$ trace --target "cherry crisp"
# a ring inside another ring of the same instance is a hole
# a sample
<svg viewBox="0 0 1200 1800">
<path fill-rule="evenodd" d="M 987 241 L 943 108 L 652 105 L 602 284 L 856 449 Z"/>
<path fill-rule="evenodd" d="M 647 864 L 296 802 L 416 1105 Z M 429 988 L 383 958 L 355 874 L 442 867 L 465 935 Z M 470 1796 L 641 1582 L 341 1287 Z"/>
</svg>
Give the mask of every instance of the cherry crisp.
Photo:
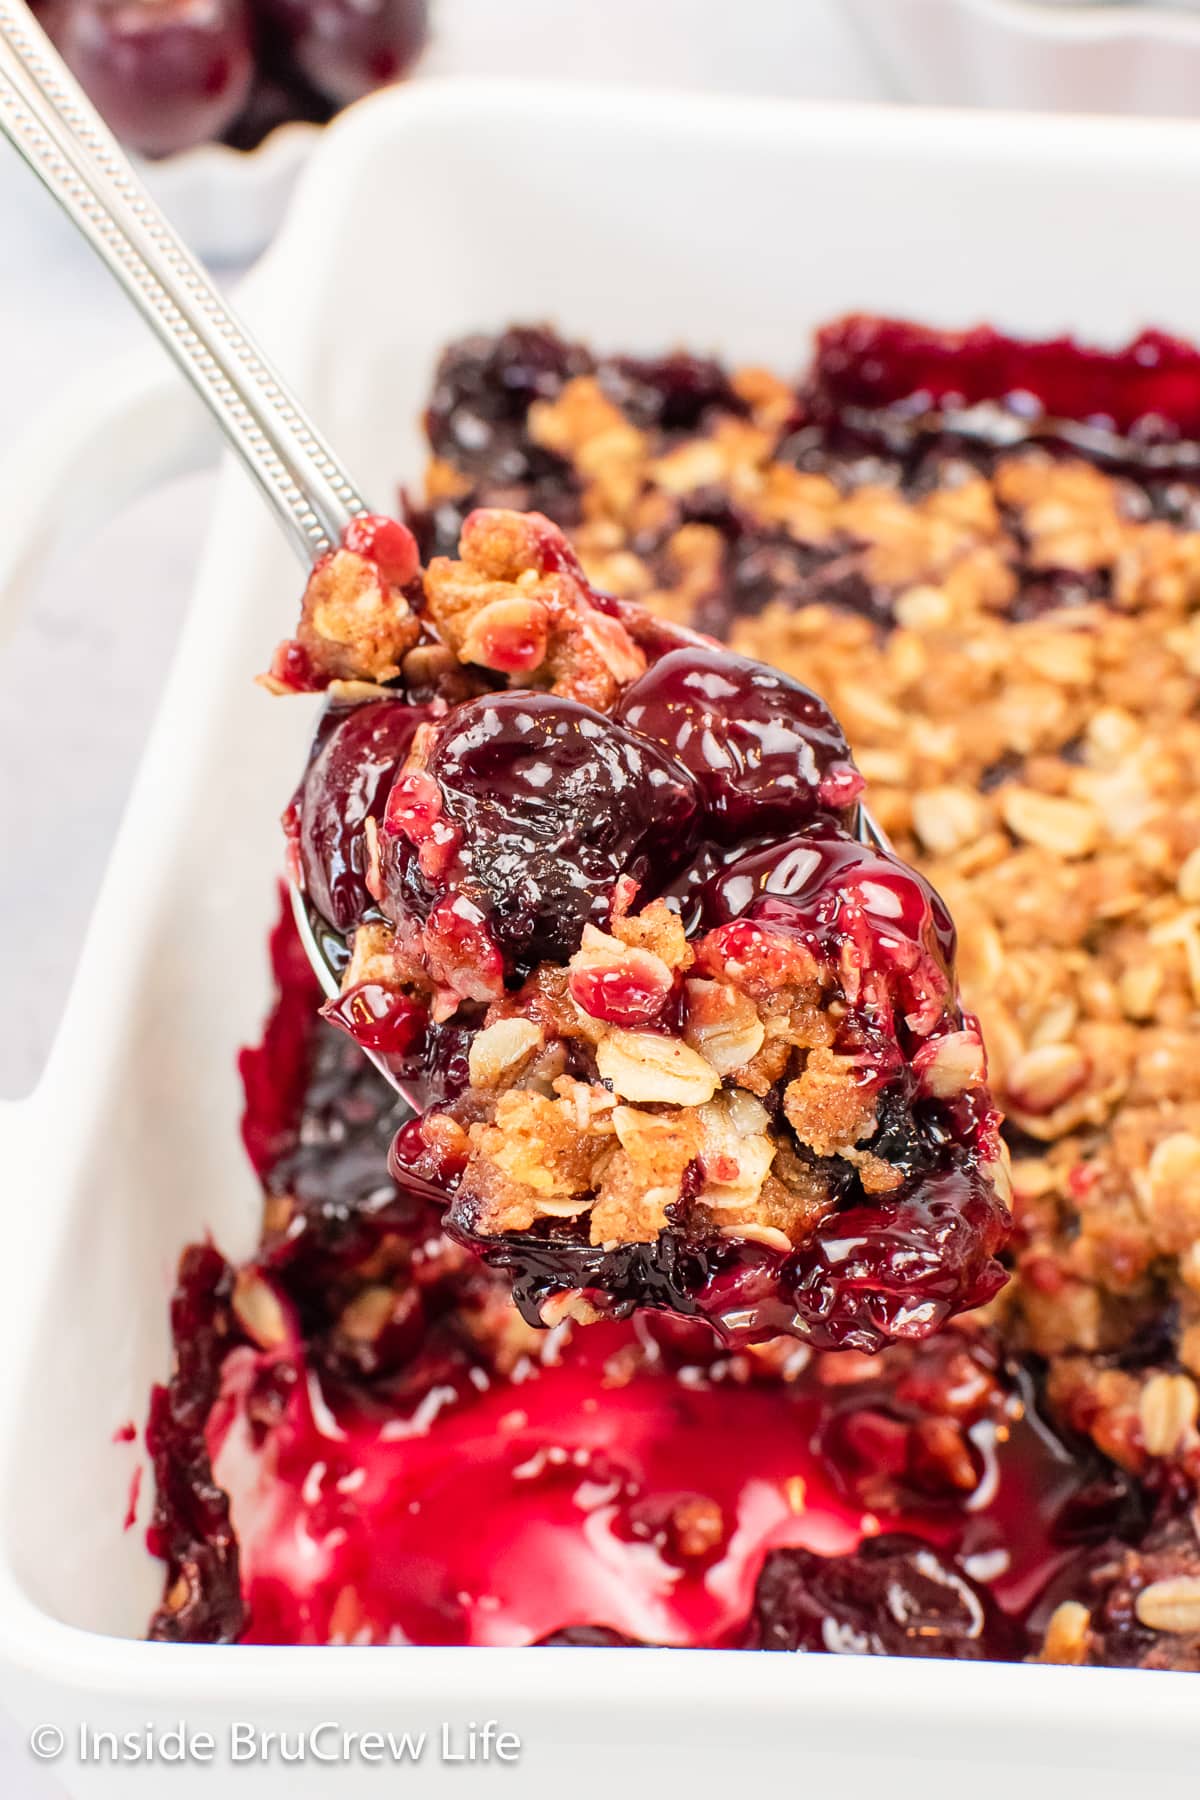
<svg viewBox="0 0 1200 1800">
<path fill-rule="evenodd" d="M 422 572 L 411 533 L 387 519 L 359 519 L 312 574 L 297 637 L 278 651 L 268 682 L 276 689 L 330 687 L 333 707 L 287 822 L 298 875 L 324 930 L 347 938 L 341 994 L 327 1016 L 381 1056 L 421 1105 L 392 1146 L 393 1178 L 447 1210 L 447 1229 L 509 1275 L 521 1312 L 543 1326 L 659 1308 L 706 1319 L 731 1344 L 791 1333 L 819 1347 L 871 1351 L 894 1339 L 923 1337 L 1001 1287 L 1008 1175 L 978 1027 L 956 998 L 953 925 L 935 890 L 894 855 L 859 843 L 852 830 L 863 781 L 830 709 L 800 682 L 594 589 L 562 530 L 540 514 L 479 507 L 463 519 L 456 558 L 434 557 Z"/>
</svg>

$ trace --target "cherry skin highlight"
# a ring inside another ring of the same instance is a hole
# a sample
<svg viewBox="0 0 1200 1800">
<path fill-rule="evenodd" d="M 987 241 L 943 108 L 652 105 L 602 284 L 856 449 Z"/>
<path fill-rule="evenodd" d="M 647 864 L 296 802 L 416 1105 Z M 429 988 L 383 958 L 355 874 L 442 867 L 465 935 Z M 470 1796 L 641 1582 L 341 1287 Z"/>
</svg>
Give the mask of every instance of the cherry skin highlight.
<svg viewBox="0 0 1200 1800">
<path fill-rule="evenodd" d="M 687 647 L 665 656 L 625 692 L 614 713 L 618 720 L 668 748 L 695 779 L 703 797 L 708 834 L 724 843 L 737 843 L 757 833 L 806 824 L 820 811 L 846 820 L 864 782 L 853 766 L 845 737 L 823 700 L 800 684 L 763 665 L 724 650 Z"/>
<path fill-rule="evenodd" d="M 368 816 L 380 817 L 394 776 L 426 712 L 402 702 L 381 701 L 333 713 L 331 727 L 308 767 L 298 797 L 298 841 L 306 895 L 324 919 L 339 933 L 349 933 L 373 903 L 365 881 L 368 857 L 364 827 Z"/>
<path fill-rule="evenodd" d="M 618 882 L 626 877 L 653 890 L 686 856 L 699 811 L 698 796 L 689 775 L 659 747 L 580 703 L 517 690 L 464 702 L 436 727 L 424 769 L 414 782 L 396 784 L 382 826 L 384 909 L 391 917 L 426 920 L 443 897 L 456 894 L 475 908 L 509 968 L 524 971 L 543 959 L 566 960 L 578 946 L 584 923 L 607 924 Z"/>
</svg>

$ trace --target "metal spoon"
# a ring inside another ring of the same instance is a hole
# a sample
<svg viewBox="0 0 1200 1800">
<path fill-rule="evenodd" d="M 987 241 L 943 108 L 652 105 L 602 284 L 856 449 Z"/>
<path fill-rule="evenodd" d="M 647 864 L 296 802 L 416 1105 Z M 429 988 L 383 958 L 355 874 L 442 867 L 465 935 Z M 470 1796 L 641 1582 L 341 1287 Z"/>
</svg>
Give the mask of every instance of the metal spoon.
<svg viewBox="0 0 1200 1800">
<path fill-rule="evenodd" d="M 96 251 L 209 408 L 225 438 L 258 484 L 305 567 L 339 542 L 350 519 L 369 510 L 357 488 L 291 392 L 147 194 L 124 153 L 22 0 L 0 0 L 0 129 Z M 340 991 L 339 977 L 297 884 L 291 883 L 291 900 L 303 946 L 324 992 L 332 998 Z M 864 807 L 859 807 L 857 832 L 862 841 L 887 849 L 887 839 Z M 380 1060 L 371 1058 L 403 1096 L 404 1090 Z"/>
</svg>

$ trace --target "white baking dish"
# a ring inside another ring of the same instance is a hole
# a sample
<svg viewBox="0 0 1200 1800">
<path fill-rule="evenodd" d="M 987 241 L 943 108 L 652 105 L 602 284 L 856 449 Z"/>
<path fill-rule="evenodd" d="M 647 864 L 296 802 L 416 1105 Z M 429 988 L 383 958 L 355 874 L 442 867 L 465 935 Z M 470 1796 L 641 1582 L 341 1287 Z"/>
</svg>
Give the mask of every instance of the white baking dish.
<svg viewBox="0 0 1200 1800">
<path fill-rule="evenodd" d="M 910 1798 L 1054 1794 L 1072 1777 L 1093 1797 L 1125 1797 L 1132 1779 L 1164 1796 L 1191 1793 L 1200 1738 L 1200 1685 L 1186 1675 L 663 1651 L 281 1650 L 152 1646 L 135 1641 L 155 1600 L 159 1570 L 120 1523 L 137 1449 L 110 1441 L 167 1366 L 166 1302 L 178 1249 L 207 1229 L 234 1255 L 253 1243 L 257 1195 L 238 1148 L 234 1049 L 255 1032 L 267 997 L 264 945 L 279 858 L 275 819 L 300 762 L 311 715 L 303 704 L 269 701 L 249 681 L 293 616 L 298 571 L 244 477 L 230 471 L 188 621 L 48 1072 L 33 1102 L 0 1118 L 7 1278 L 0 1341 L 0 1697 L 23 1723 L 125 1729 L 180 1720 L 221 1734 L 232 1718 L 271 1728 L 323 1719 L 380 1730 L 492 1718 L 523 1737 L 522 1794 L 606 1793 L 617 1780 L 640 1792 L 819 1791 Z M 493 86 L 425 86 L 380 96 L 331 129 L 304 178 L 289 224 L 247 298 L 254 319 L 367 488 L 382 503 L 421 463 L 416 417 L 438 346 L 464 328 L 546 316 L 607 346 L 691 345 L 788 367 L 802 363 L 811 326 L 849 306 L 1114 339 L 1149 319 L 1185 331 L 1200 319 L 1200 277 L 1189 230 L 1200 194 L 1200 133 L 1174 126 L 964 117 Z M 62 488 L 102 508 L 193 447 L 193 404 L 150 364 L 100 377 L 0 470 L 8 589 L 29 550 L 63 519 Z M 371 1765 L 254 1765 L 261 1792 L 378 1793 L 390 1778 Z M 56 1770 L 76 1792 L 129 1797 L 128 1767 L 81 1768 L 68 1751 Z M 172 1794 L 214 1779 L 211 1765 L 172 1768 Z M 431 1752 L 419 1775 L 427 1790 L 459 1777 Z M 70 879 L 69 844 L 48 879 Z"/>
</svg>

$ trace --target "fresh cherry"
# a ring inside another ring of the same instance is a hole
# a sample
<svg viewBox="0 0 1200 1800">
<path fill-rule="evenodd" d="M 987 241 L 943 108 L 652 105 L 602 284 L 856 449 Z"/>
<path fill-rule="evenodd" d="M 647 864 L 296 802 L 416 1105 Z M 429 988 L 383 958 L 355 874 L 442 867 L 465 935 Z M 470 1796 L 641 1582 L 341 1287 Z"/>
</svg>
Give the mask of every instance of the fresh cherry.
<svg viewBox="0 0 1200 1800">
<path fill-rule="evenodd" d="M 120 140 L 147 156 L 163 156 L 221 136 L 237 117 L 248 97 L 254 72 L 250 25 L 244 0 L 74 0 L 50 7 L 44 19 L 65 61 Z"/>
<path fill-rule="evenodd" d="M 752 834 L 807 824 L 819 812 L 846 819 L 863 783 L 851 760 L 845 737 L 825 703 L 809 689 L 764 665 L 714 648 L 686 647 L 665 656 L 625 692 L 614 715 L 625 724 L 665 745 L 694 776 L 703 796 L 711 835 L 723 842 L 737 842 Z"/>
<path fill-rule="evenodd" d="M 265 17 L 280 35 L 297 68 L 318 91 L 341 105 L 398 79 L 422 49 L 428 29 L 428 0 L 260 0 Z"/>
</svg>

